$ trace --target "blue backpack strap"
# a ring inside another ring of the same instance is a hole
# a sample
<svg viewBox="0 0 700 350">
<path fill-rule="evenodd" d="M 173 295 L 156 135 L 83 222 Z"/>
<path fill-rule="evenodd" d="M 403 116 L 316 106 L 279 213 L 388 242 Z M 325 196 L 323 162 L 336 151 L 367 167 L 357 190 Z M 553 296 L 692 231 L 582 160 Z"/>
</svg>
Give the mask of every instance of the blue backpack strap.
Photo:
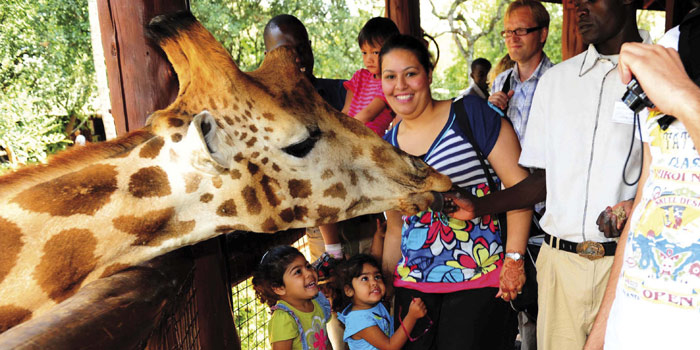
<svg viewBox="0 0 700 350">
<path fill-rule="evenodd" d="M 318 302 L 322 309 L 324 314 L 325 320 L 326 323 L 330 321 L 331 315 L 331 306 L 330 302 L 321 291 L 320 291 L 314 299 Z"/>
<path fill-rule="evenodd" d="M 276 310 L 281 310 L 286 312 L 290 314 L 296 323 L 297 325 L 302 347 L 303 350 L 309 350 L 309 349 L 302 325 L 298 317 L 290 308 L 283 304 L 279 303 L 271 307 L 271 315 Z"/>
</svg>

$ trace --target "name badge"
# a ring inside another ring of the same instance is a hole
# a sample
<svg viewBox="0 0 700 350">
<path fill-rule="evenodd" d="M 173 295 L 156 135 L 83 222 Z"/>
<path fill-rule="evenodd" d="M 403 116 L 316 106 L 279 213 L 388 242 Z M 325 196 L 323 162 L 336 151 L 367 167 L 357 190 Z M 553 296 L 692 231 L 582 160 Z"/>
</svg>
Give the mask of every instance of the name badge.
<svg viewBox="0 0 700 350">
<path fill-rule="evenodd" d="M 627 105 L 620 101 L 616 101 L 614 105 L 613 115 L 612 120 L 613 122 L 632 125 L 634 121 L 634 113 Z"/>
</svg>

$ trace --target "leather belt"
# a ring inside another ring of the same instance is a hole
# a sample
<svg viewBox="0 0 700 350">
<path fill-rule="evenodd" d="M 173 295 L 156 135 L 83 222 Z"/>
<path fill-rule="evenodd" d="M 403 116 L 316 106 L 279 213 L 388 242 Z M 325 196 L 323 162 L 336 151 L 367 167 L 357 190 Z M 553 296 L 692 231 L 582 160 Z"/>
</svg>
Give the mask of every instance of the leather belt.
<svg viewBox="0 0 700 350">
<path fill-rule="evenodd" d="M 595 260 L 607 256 L 614 256 L 617 246 L 617 242 L 603 242 L 605 243 L 590 241 L 586 241 L 578 243 L 560 239 L 549 234 L 545 233 L 545 237 L 544 241 L 553 248 L 568 252 L 575 253 L 590 260 Z"/>
</svg>

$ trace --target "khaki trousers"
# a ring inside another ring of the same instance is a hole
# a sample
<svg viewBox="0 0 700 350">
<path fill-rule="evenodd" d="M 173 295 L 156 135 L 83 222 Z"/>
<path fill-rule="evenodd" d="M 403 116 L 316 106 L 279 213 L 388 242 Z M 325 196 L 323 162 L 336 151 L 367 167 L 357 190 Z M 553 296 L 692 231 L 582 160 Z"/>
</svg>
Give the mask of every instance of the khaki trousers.
<svg viewBox="0 0 700 350">
<path fill-rule="evenodd" d="M 601 303 L 608 279 L 613 261 L 613 256 L 604 257 L 596 260 L 590 260 L 573 253 L 560 250 L 551 247 L 544 242 L 536 262 L 538 287 L 538 299 L 539 309 L 537 327 L 537 344 L 539 350 L 573 350 L 582 349 L 589 334 Z"/>
</svg>

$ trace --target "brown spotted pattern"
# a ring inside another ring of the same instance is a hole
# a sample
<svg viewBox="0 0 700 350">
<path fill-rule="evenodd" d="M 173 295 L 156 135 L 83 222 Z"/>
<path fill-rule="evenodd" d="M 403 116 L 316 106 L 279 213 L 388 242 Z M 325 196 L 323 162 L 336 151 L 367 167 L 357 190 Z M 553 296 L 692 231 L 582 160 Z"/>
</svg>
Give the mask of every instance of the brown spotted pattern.
<svg viewBox="0 0 700 350">
<path fill-rule="evenodd" d="M 324 190 L 323 195 L 325 197 L 337 198 L 341 199 L 345 199 L 347 192 L 344 185 L 341 183 L 337 183 Z"/>
<path fill-rule="evenodd" d="M 233 217 L 237 216 L 237 209 L 235 203 L 233 199 L 229 199 L 225 201 L 217 208 L 217 215 L 227 217 Z"/>
<path fill-rule="evenodd" d="M 196 173 L 189 173 L 184 176 L 185 184 L 185 189 L 186 193 L 192 193 L 198 190 L 200 182 L 202 181 L 202 176 Z"/>
<path fill-rule="evenodd" d="M 171 194 L 171 190 L 168 178 L 166 173 L 160 166 L 153 166 L 140 169 L 130 176 L 128 191 L 136 198 L 152 197 L 161 197 Z"/>
<path fill-rule="evenodd" d="M 92 215 L 109 202 L 111 196 L 117 189 L 117 172 L 114 166 L 96 164 L 85 168 L 36 185 L 21 192 L 11 200 L 23 208 L 34 212 L 47 213 L 56 216 L 70 216 L 76 214 Z"/>
<path fill-rule="evenodd" d="M 0 217 L 0 284 L 4 279 L 16 263 L 23 244 L 22 237 L 22 232 L 18 226 L 4 218 Z"/>
<path fill-rule="evenodd" d="M 43 246 L 41 259 L 34 272 L 33 277 L 50 298 L 56 302 L 60 302 L 76 293 L 82 282 L 97 264 L 98 258 L 95 254 L 97 239 L 91 231 L 83 229 L 69 229 L 60 232 L 49 239 Z"/>
<path fill-rule="evenodd" d="M 248 214 L 255 215 L 259 214 L 261 212 L 262 208 L 261 204 L 257 196 L 257 192 L 254 188 L 250 186 L 246 186 L 242 192 L 242 196 L 245 202 L 245 205 L 247 209 Z"/>
<path fill-rule="evenodd" d="M 213 198 L 213 194 L 209 193 L 206 193 L 200 196 L 200 201 L 204 203 L 206 203 L 210 202 Z"/>
<path fill-rule="evenodd" d="M 312 192 L 311 191 L 311 184 L 309 180 L 301 180 L 293 179 L 288 181 L 288 186 L 290 195 L 294 198 L 306 198 L 310 196 Z"/>
<path fill-rule="evenodd" d="M 0 305 L 0 334 L 7 330 L 17 325 L 30 319 L 32 315 L 32 312 L 26 309 L 11 305 Z"/>
<path fill-rule="evenodd" d="M 139 153 L 139 157 L 144 158 L 153 159 L 159 155 L 161 150 L 165 143 L 163 137 L 155 137 L 147 142 L 141 149 Z"/>
<path fill-rule="evenodd" d="M 147 212 L 142 216 L 131 216 L 133 215 L 120 216 L 113 219 L 113 223 L 116 228 L 122 231 L 137 236 L 132 245 L 137 246 L 141 245 L 156 246 L 168 238 L 182 236 L 192 231 L 195 225 L 195 221 L 178 221 L 175 217 L 175 209 L 171 207 L 160 210 L 156 210 Z"/>
</svg>

